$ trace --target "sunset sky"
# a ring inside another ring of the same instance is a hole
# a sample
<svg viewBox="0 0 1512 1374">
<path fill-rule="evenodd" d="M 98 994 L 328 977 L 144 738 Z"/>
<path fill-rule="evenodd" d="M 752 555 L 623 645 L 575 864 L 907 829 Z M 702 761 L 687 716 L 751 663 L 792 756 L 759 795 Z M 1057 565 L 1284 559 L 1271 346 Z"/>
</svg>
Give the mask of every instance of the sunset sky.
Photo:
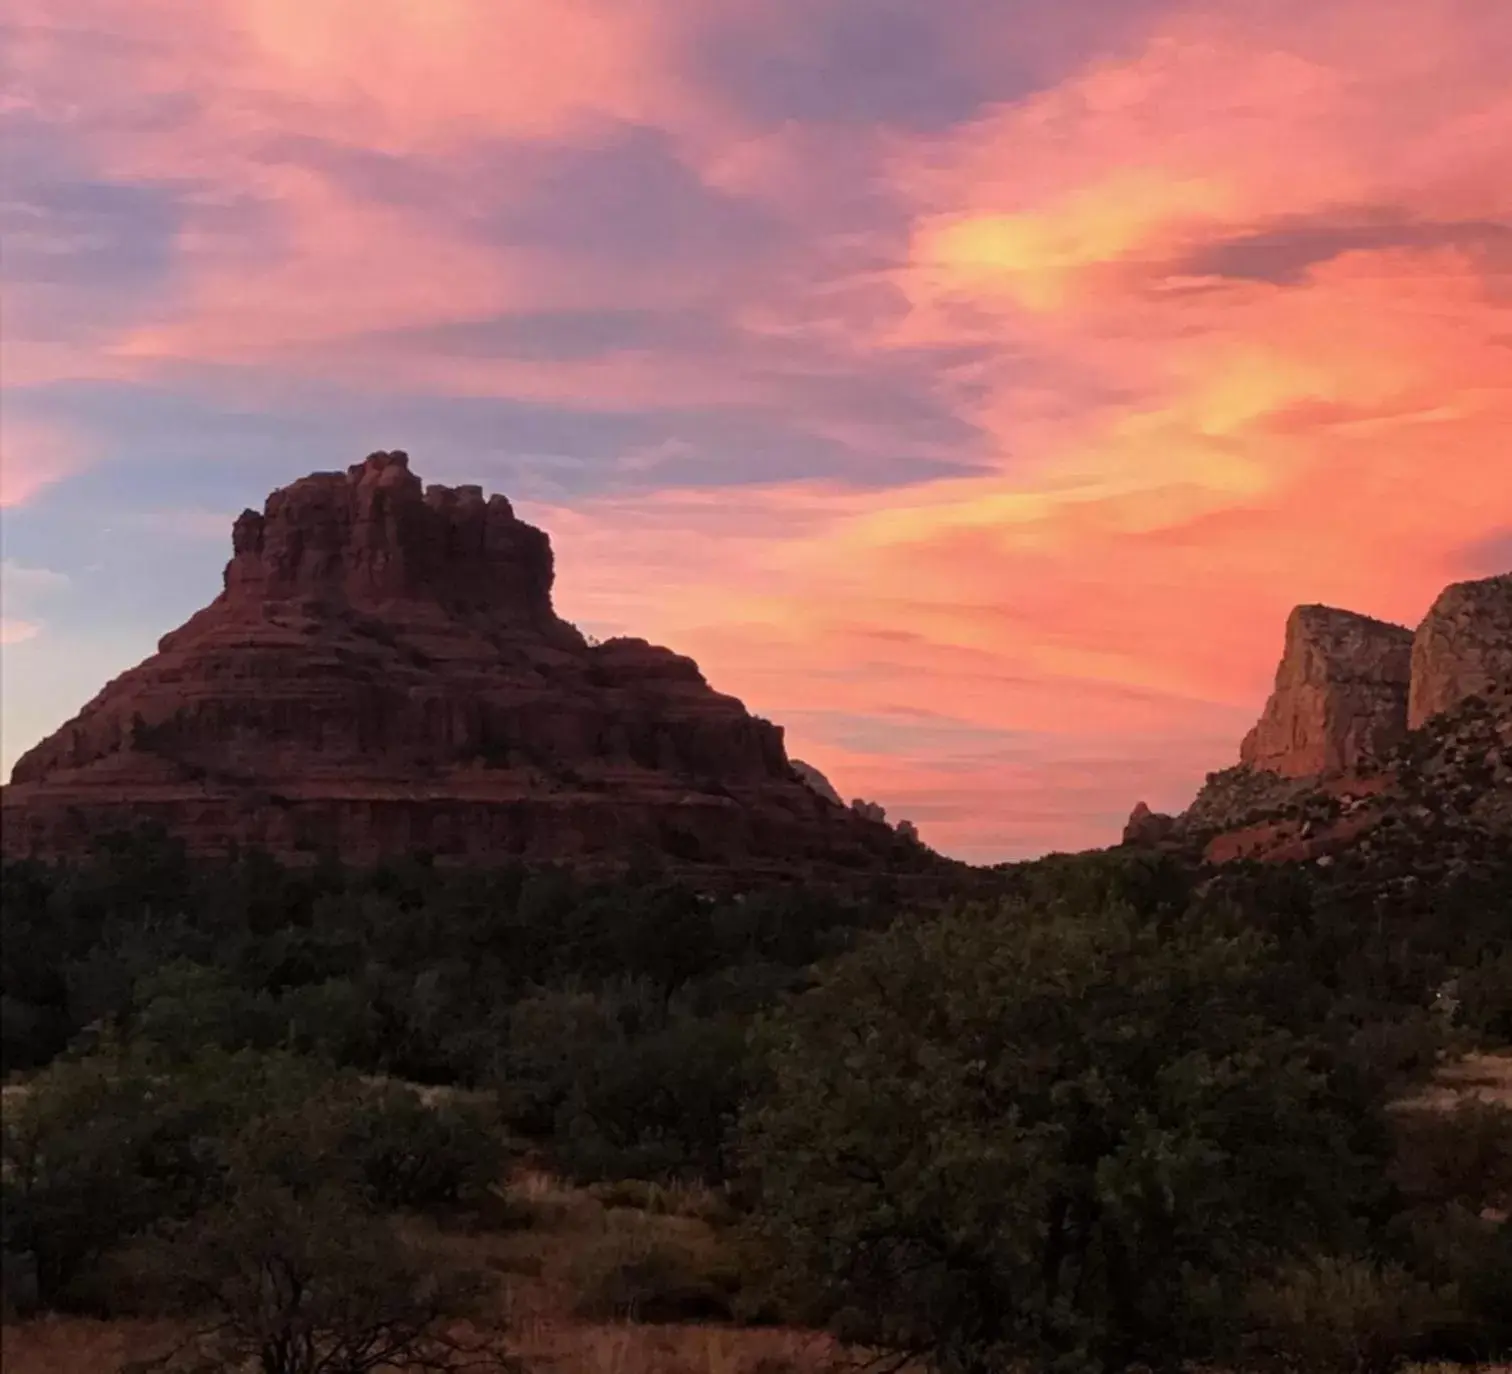
<svg viewBox="0 0 1512 1374">
<path fill-rule="evenodd" d="M 401 447 L 426 480 L 483 483 L 553 535 L 559 611 L 593 634 L 636 633 L 694 655 L 713 684 L 787 727 L 789 749 L 953 855 L 989 861 L 1112 841 L 1134 801 L 1179 809 L 1259 713 L 1292 604 L 1319 600 L 1411 624 L 1445 583 L 1512 567 L 1512 3 L 1502 0 L 169 0 L 6 0 L 0 26 L 3 277 L 3 766 L 217 592 L 233 515 L 295 477 Z"/>
</svg>

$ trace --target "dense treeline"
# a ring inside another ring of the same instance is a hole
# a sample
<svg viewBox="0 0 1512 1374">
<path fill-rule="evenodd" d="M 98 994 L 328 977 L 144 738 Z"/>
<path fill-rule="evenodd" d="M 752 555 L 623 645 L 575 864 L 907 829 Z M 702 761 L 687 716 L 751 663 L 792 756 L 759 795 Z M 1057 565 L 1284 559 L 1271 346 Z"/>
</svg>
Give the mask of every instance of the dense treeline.
<svg viewBox="0 0 1512 1374">
<path fill-rule="evenodd" d="M 950 1370 L 987 1372 L 1027 1358 L 1060 1368 L 1110 1370 L 1183 1358 L 1306 1360 L 1322 1367 L 1383 1368 L 1404 1354 L 1484 1358 L 1512 1343 L 1512 1237 L 1504 1218 L 1512 1171 L 1512 1130 L 1491 1110 L 1405 1126 L 1387 1107 L 1448 1050 L 1512 1041 L 1512 853 L 1489 846 L 1470 863 L 1427 864 L 1418 848 L 1316 865 L 1205 870 L 1174 857 L 1115 851 L 1005 867 L 954 900 L 903 903 L 884 883 L 863 896 L 790 887 L 714 896 L 650 866 L 607 881 L 546 870 L 455 871 L 419 859 L 372 870 L 281 866 L 259 854 L 195 864 L 161 834 L 109 839 L 87 863 L 6 865 L 0 994 L 5 1072 L 27 1095 L 5 1122 L 6 1249 L 33 1255 L 43 1302 L 99 1310 L 144 1310 L 124 1271 L 159 1276 L 151 1303 L 224 1304 L 251 1291 L 239 1264 L 272 1246 L 283 1265 L 332 1268 L 329 1312 L 355 1311 L 344 1283 L 370 1294 L 366 1321 L 446 1368 L 436 1335 L 472 1292 L 464 1275 L 437 1290 L 384 1228 L 392 1209 L 494 1206 L 507 1154 L 526 1149 L 577 1180 L 700 1180 L 723 1187 L 744 1216 L 756 1311 L 827 1324 Z M 343 1270 L 328 1242 L 342 1227 L 370 1233 L 383 1273 Z M 440 1108 L 392 1079 L 456 1089 Z M 373 1332 L 325 1331 L 326 1353 Z"/>
<path fill-rule="evenodd" d="M 725 1132 L 742 1093 L 746 1027 L 752 1014 L 803 984 L 809 966 L 848 947 L 862 930 L 882 927 L 894 909 L 885 886 L 865 899 L 788 887 L 718 899 L 648 868 L 616 880 L 586 881 L 559 870 L 435 868 L 423 859 L 370 870 L 283 867 L 257 852 L 222 864 L 195 864 L 160 834 L 108 839 L 89 863 L 56 867 L 27 862 L 7 865 L 3 878 L 5 940 L 0 955 L 0 1014 L 5 1072 L 37 1069 L 71 1046 L 78 1052 L 105 1031 L 188 1060 L 207 1047 L 292 1050 L 352 1069 L 424 1083 L 498 1087 L 519 1130 L 562 1141 L 558 1163 L 576 1174 L 604 1176 L 720 1173 Z"/>
</svg>

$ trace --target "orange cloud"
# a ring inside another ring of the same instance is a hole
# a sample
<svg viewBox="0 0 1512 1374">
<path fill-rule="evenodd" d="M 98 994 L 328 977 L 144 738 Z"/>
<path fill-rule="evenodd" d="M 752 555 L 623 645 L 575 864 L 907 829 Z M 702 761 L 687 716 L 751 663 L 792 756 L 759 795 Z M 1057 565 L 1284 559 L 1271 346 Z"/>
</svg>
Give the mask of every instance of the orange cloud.
<svg viewBox="0 0 1512 1374">
<path fill-rule="evenodd" d="M 895 184 L 916 204 L 909 260 L 893 275 L 908 302 L 871 331 L 879 353 L 972 344 L 978 355 L 939 383 L 997 444 L 992 472 L 872 495 L 775 488 L 738 508 L 745 536 L 725 577 L 716 571 L 727 514 L 668 504 L 687 542 L 645 560 L 598 540 L 589 577 L 604 586 L 643 566 L 636 621 L 695 651 L 717 682 L 796 722 L 795 751 L 833 772 L 838 785 L 916 812 L 935 843 L 982 855 L 1003 835 L 1098 842 L 1139 794 L 1179 805 L 1208 768 L 1225 764 L 1265 691 L 1288 607 L 1320 599 L 1411 623 L 1461 567 L 1462 552 L 1512 519 L 1512 235 L 1512 183 L 1494 169 L 1512 143 L 1512 99 L 1485 50 L 1512 54 L 1506 21 L 1447 4 L 1344 7 L 1329 25 L 1178 19 L 1131 61 L 1095 66 L 1063 86 L 906 151 Z M 1028 731 L 1060 741 L 1061 761 L 964 754 L 943 771 L 938 749 L 887 748 L 885 728 L 863 748 L 843 744 L 841 722 L 923 708 L 980 730 Z M 1108 752 L 1078 765 L 1093 738 Z"/>
<path fill-rule="evenodd" d="M 977 297 L 1003 294 L 1011 302 L 1035 309 L 1054 309 L 1064 304 L 1077 276 L 1098 265 L 1112 263 L 1155 244 L 1176 245 L 1183 227 L 1216 220 L 1233 207 L 1232 189 L 1217 179 L 1166 177 L 1138 171 L 1115 171 L 1098 185 L 1076 188 L 1053 205 L 1034 212 L 948 214 L 926 220 L 917 233 L 915 252 L 920 271 L 933 277 L 935 290 L 960 290 Z"/>
</svg>

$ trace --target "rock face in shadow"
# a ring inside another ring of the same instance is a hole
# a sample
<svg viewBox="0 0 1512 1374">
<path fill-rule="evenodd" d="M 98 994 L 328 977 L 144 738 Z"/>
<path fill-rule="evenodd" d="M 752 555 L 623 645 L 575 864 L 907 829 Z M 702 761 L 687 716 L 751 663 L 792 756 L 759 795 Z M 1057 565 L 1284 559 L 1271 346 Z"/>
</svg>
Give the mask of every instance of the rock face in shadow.
<svg viewBox="0 0 1512 1374">
<path fill-rule="evenodd" d="M 1471 696 L 1484 696 L 1512 683 L 1512 572 L 1484 579 L 1453 584 L 1441 592 L 1414 635 L 1411 654 L 1411 684 L 1408 711 L 1409 725 L 1414 729 Z"/>
<path fill-rule="evenodd" d="M 1241 764 L 1289 777 L 1302 777 L 1353 768 L 1366 758 L 1379 756 L 1406 734 L 1413 636 L 1406 628 L 1330 607 L 1309 605 L 1297 607 L 1287 619 L 1283 656 L 1277 670 L 1275 686 L 1260 719 L 1240 746 Z"/>
<path fill-rule="evenodd" d="M 286 857 L 332 850 L 356 862 L 424 849 L 457 860 L 613 861 L 647 849 L 705 865 L 918 867 L 920 853 L 880 825 L 828 804 L 792 770 L 780 729 L 709 686 L 692 659 L 629 637 L 592 646 L 552 609 L 553 554 L 546 534 L 517 519 L 507 499 L 470 487 L 422 487 L 403 453 L 377 453 L 345 472 L 315 473 L 271 494 L 264 509 L 238 518 L 221 595 L 161 641 L 155 655 L 106 685 L 81 713 L 18 760 L 3 798 L 6 853 L 62 854 L 84 847 L 97 832 L 159 820 L 201 853 L 254 844 Z"/>
<path fill-rule="evenodd" d="M 1133 808 L 1122 833 L 1121 842 L 1126 845 L 1141 847 L 1157 847 L 1169 839 L 1175 833 L 1177 826 L 1176 818 L 1168 814 L 1152 811 L 1146 802 L 1140 801 Z"/>
<path fill-rule="evenodd" d="M 790 764 L 801 780 L 822 797 L 838 807 L 844 804 L 839 794 L 824 774 L 817 768 L 801 760 L 793 759 Z"/>
</svg>

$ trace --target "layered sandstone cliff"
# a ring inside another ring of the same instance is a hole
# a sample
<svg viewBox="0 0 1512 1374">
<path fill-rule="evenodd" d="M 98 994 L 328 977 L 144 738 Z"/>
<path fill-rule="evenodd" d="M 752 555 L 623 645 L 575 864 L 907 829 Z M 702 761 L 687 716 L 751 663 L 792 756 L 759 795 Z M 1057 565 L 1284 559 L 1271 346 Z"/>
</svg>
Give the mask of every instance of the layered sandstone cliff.
<svg viewBox="0 0 1512 1374">
<path fill-rule="evenodd" d="M 6 852 L 68 853 L 103 831 L 158 820 L 202 853 L 253 844 L 286 856 L 332 850 L 361 862 L 419 849 L 461 859 L 610 860 L 650 848 L 690 862 L 729 865 L 768 862 L 874 867 L 918 862 L 918 853 L 889 830 L 827 803 L 791 769 L 780 729 L 709 686 L 692 660 L 634 638 L 591 645 L 552 609 L 553 556 L 546 534 L 517 519 L 507 499 L 471 487 L 422 487 L 403 453 L 377 453 L 345 472 L 315 473 L 271 494 L 263 510 L 237 519 L 222 593 L 180 628 L 163 637 L 157 653 L 108 684 L 75 718 L 21 757 L 3 794 Z"/>
<path fill-rule="evenodd" d="M 1484 696 L 1512 682 L 1512 573 L 1452 585 L 1441 592 L 1414 635 L 1411 654 L 1411 682 L 1407 722 L 1414 729 L 1471 696 Z"/>
<path fill-rule="evenodd" d="M 1415 825 L 1456 823 L 1501 837 L 1512 831 L 1512 573 L 1447 587 L 1415 631 L 1324 606 L 1300 606 L 1290 615 L 1274 690 L 1258 723 L 1243 741 L 1239 766 L 1212 773 L 1190 807 L 1174 819 L 1135 813 L 1125 831 L 1125 844 L 1204 841 L 1209 857 L 1318 858 L 1409 812 Z"/>
<path fill-rule="evenodd" d="M 1283 652 L 1272 693 L 1256 726 L 1241 743 L 1241 763 L 1294 778 L 1355 767 L 1364 759 L 1380 755 L 1405 735 L 1413 637 L 1405 628 L 1346 611 L 1318 605 L 1298 606 L 1287 619 Z"/>
</svg>

